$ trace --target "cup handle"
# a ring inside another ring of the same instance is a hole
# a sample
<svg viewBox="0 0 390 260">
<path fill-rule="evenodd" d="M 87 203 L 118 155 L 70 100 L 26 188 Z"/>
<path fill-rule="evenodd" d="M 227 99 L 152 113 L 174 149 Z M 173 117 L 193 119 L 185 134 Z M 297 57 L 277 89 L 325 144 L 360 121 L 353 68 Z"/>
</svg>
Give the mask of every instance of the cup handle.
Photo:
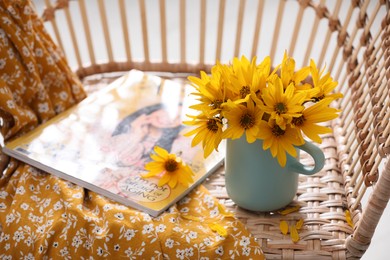
<svg viewBox="0 0 390 260">
<path fill-rule="evenodd" d="M 325 157 L 321 149 L 310 142 L 306 141 L 303 145 L 299 146 L 296 147 L 306 152 L 313 157 L 315 165 L 313 166 L 315 167 L 311 166 L 304 165 L 294 158 L 289 166 L 292 171 L 306 175 L 310 175 L 314 174 L 318 172 L 324 167 L 325 161 Z"/>
</svg>

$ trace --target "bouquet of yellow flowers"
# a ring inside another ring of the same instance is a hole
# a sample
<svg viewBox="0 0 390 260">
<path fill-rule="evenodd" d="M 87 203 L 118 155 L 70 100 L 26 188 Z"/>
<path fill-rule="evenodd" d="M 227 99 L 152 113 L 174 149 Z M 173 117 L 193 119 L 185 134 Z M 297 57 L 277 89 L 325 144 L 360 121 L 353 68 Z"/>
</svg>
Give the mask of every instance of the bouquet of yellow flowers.
<svg viewBox="0 0 390 260">
<path fill-rule="evenodd" d="M 295 60 L 285 53 L 282 63 L 271 69 L 271 60 L 268 56 L 258 65 L 255 56 L 250 62 L 246 57 L 234 58 L 231 64 L 226 65 L 218 63 L 212 67 L 210 76 L 202 71 L 199 78 L 192 76 L 188 77 L 196 91 L 192 94 L 196 96 L 199 103 L 189 107 L 197 111 L 196 115 L 187 115 L 192 119 L 183 123 L 197 127 L 184 135 L 189 136 L 195 135 L 192 141 L 192 147 L 202 142 L 205 159 L 214 149 L 218 150 L 219 143 L 226 138 L 237 139 L 245 135 L 248 143 L 252 143 L 259 139 L 263 140 L 263 150 L 270 149 L 272 156 L 277 158 L 280 165 L 284 167 L 286 163 L 286 152 L 295 158 L 297 154 L 295 147 L 304 144 L 304 136 L 320 144 L 321 140 L 319 135 L 331 132 L 330 128 L 325 127 L 320 123 L 337 118 L 339 110 L 330 107 L 331 102 L 338 98 L 342 97 L 342 93 L 332 93 L 337 84 L 328 73 L 318 70 L 314 61 L 310 60 L 310 66 L 295 70 Z"/>
</svg>

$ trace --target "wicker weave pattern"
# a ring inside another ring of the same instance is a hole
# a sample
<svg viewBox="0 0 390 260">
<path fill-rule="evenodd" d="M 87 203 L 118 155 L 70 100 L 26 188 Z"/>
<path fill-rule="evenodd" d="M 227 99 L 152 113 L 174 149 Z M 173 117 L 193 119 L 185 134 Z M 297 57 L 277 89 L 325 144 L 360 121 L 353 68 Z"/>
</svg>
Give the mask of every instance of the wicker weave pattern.
<svg viewBox="0 0 390 260">
<path fill-rule="evenodd" d="M 390 57 L 390 23 L 389 2 L 384 0 L 370 1 L 331 1 L 319 0 L 279 1 L 276 7 L 273 1 L 244 0 L 231 2 L 225 0 L 215 1 L 191 1 L 179 0 L 176 5 L 164 0 L 157 1 L 116 1 L 117 13 L 113 12 L 107 1 L 59 0 L 54 3 L 45 0 L 47 7 L 42 15 L 50 24 L 49 29 L 65 52 L 81 78 L 97 73 L 128 70 L 134 68 L 146 71 L 157 71 L 188 74 L 210 69 L 216 60 L 226 61 L 234 56 L 270 55 L 272 59 L 280 57 L 285 49 L 302 64 L 307 64 L 310 57 L 314 58 L 319 66 L 326 64 L 329 71 L 339 83 L 339 90 L 346 96 L 337 105 L 343 111 L 340 118 L 331 123 L 335 133 L 323 137 L 321 147 L 326 155 L 326 165 L 320 173 L 310 177 L 300 176 L 298 194 L 294 203 L 302 206 L 298 212 L 282 216 L 277 213 L 260 213 L 248 212 L 236 207 L 226 194 L 223 169 L 212 176 L 205 185 L 241 219 L 258 239 L 268 259 L 352 259 L 361 257 L 369 245 L 376 226 L 390 196 L 390 167 L 386 163 L 390 149 L 389 99 Z M 300 233 L 301 240 L 296 244 L 279 232 L 279 223 L 281 219 L 292 221 L 304 218 L 304 226 Z M 348 225 L 345 218 L 345 209 L 350 210 L 354 224 L 354 229 Z M 371 194 L 367 207 L 362 207 L 361 200 L 368 190 Z M 104 48 L 97 48 L 96 34 L 100 34 Z M 114 27 L 110 21 L 118 17 L 119 27 Z M 69 31 L 67 38 L 61 38 L 59 31 Z M 139 29 L 139 36 L 135 36 L 134 25 Z M 210 33 L 211 24 L 217 24 L 215 30 Z M 99 24 L 103 30 L 97 31 L 94 27 Z M 158 18 L 155 24 L 150 18 L 154 16 Z M 96 4 L 96 13 L 89 9 Z M 187 37 L 195 34 L 199 37 L 194 39 Z M 104 52 L 106 59 L 97 57 Z M 86 77 L 85 84 L 93 84 Z M 122 44 L 116 39 L 119 33 Z M 309 163 L 311 158 L 301 158 Z M 134 51 L 138 45 L 142 51 Z M 210 9 L 215 11 L 210 17 Z M 157 36 L 152 32 L 157 29 Z M 225 40 L 228 34 L 230 41 Z M 116 54 L 121 49 L 121 55 Z"/>
</svg>

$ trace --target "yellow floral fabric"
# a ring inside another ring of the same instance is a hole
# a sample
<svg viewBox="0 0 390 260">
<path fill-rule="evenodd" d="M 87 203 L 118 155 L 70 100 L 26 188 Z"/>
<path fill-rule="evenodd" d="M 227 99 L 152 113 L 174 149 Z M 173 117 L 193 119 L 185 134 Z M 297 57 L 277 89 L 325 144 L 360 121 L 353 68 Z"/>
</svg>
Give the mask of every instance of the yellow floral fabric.
<svg viewBox="0 0 390 260">
<path fill-rule="evenodd" d="M 157 218 L 114 202 L 104 197 L 11 158 L 6 170 L 0 176 L 0 259 L 103 259 L 108 258 L 121 259 L 264 259 L 260 248 L 243 224 L 230 214 L 201 186 Z M 62 54 L 44 30 L 43 23 L 36 15 L 32 4 L 28 1 L 0 1 L 0 111 L 12 116 L 14 123 L 12 127 L 5 135 L 6 141 L 26 132 L 71 106 L 85 97 L 81 84 L 68 67 Z"/>
</svg>

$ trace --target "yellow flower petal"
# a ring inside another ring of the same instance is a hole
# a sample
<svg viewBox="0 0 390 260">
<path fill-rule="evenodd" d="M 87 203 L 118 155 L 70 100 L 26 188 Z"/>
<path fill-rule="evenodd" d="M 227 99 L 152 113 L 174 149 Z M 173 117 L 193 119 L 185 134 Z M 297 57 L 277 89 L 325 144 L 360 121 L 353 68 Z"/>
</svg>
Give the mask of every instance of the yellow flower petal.
<svg viewBox="0 0 390 260">
<path fill-rule="evenodd" d="M 351 216 L 350 212 L 349 210 L 345 210 L 345 215 L 346 221 L 349 226 L 353 228 L 354 226 Z"/>
<path fill-rule="evenodd" d="M 156 153 L 157 154 L 162 157 L 164 157 L 168 156 L 169 152 L 168 154 L 168 151 L 161 147 L 157 146 L 156 147 L 155 145 L 154 150 Z"/>
<path fill-rule="evenodd" d="M 300 239 L 297 229 L 295 225 L 290 225 L 290 236 L 291 240 L 295 243 L 299 241 Z"/>
<path fill-rule="evenodd" d="M 190 215 L 180 215 L 182 219 L 183 218 L 188 220 L 197 221 L 199 221 L 197 222 L 201 221 L 201 218 Z"/>
<path fill-rule="evenodd" d="M 304 220 L 303 219 L 299 219 L 301 220 L 297 221 L 296 226 L 297 230 L 300 230 L 303 226 Z"/>
<path fill-rule="evenodd" d="M 171 176 L 169 181 L 168 184 L 171 188 L 175 188 L 178 182 L 178 178 L 177 174 L 175 174 Z"/>
<path fill-rule="evenodd" d="M 301 206 L 297 205 L 295 206 L 289 206 L 282 210 L 277 211 L 278 213 L 282 215 L 286 215 L 291 213 L 299 211 L 300 207 Z"/>
<path fill-rule="evenodd" d="M 166 184 L 170 181 L 170 175 L 167 173 L 165 173 L 159 181 L 158 183 L 158 187 L 159 185 L 160 187 Z"/>
<path fill-rule="evenodd" d="M 218 204 L 218 209 L 220 213 L 221 214 L 225 216 L 223 217 L 234 217 L 234 214 L 230 212 L 226 211 L 225 207 L 223 206 L 219 203 Z"/>
<path fill-rule="evenodd" d="M 220 236 L 225 237 L 227 237 L 228 234 L 226 229 L 222 226 L 218 224 L 214 223 L 209 223 L 208 225 L 212 231 L 217 232 Z"/>
<path fill-rule="evenodd" d="M 282 232 L 282 234 L 286 235 L 288 232 L 288 224 L 285 220 L 281 220 L 280 223 L 279 227 L 281 232 Z"/>
</svg>

